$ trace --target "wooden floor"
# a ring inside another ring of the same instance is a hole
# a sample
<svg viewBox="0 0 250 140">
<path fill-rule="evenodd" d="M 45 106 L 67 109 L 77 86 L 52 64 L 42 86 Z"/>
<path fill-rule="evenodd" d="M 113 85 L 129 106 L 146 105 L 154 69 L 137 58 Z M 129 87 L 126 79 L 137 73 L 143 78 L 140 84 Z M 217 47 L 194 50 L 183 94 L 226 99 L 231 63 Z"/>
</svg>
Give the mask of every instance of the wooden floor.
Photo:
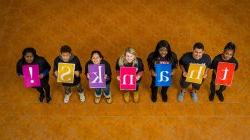
<svg viewBox="0 0 250 140">
<path fill-rule="evenodd" d="M 134 139 L 140 140 L 145 139 L 206 139 L 245 140 L 250 139 L 250 105 L 249 78 L 250 48 L 249 44 L 250 38 L 250 2 L 246 0 L 222 0 L 218 1 L 192 0 L 188 1 L 182 0 L 171 1 L 161 0 L 157 1 L 127 0 L 120 1 L 114 0 L 98 0 L 94 1 L 80 0 L 0 0 L 0 71 L 1 75 L 0 86 L 0 139 L 33 139 L 37 140 L 52 139 Z M 156 44 L 160 39 L 167 39 L 179 58 L 184 53 L 191 50 L 194 42 L 199 41 L 204 43 L 206 52 L 213 57 L 221 52 L 227 42 L 232 41 L 236 43 L 237 47 L 236 57 L 239 61 L 239 69 L 235 74 L 233 85 L 225 91 L 225 101 L 220 103 L 216 97 L 214 102 L 209 102 L 208 98 L 211 73 L 198 94 L 200 102 L 192 103 L 190 96 L 186 95 L 183 103 L 178 103 L 176 99 L 179 87 L 180 68 L 174 77 L 174 84 L 169 91 L 169 100 L 164 104 L 159 96 L 156 103 L 151 103 L 149 86 L 151 81 L 149 72 L 146 67 L 140 90 L 141 99 L 138 104 L 132 103 L 125 104 L 119 91 L 117 82 L 115 78 L 115 62 L 126 47 L 130 46 L 136 48 L 145 65 L 147 56 L 154 49 Z M 83 66 L 89 57 L 92 50 L 97 49 L 101 51 L 112 66 L 113 78 L 111 89 L 113 96 L 113 103 L 109 105 L 103 101 L 97 105 L 93 103 L 94 97 L 93 92 L 88 87 L 85 76 L 82 81 L 86 95 L 86 102 L 81 104 L 77 94 L 73 94 L 68 105 L 63 104 L 63 88 L 56 84 L 55 78 L 51 76 L 50 82 L 53 101 L 49 104 L 41 104 L 38 100 L 38 94 L 35 90 L 23 88 L 22 80 L 17 77 L 15 71 L 16 62 L 21 56 L 21 51 L 28 46 L 32 46 L 36 48 L 39 55 L 45 56 L 52 66 L 53 60 L 59 53 L 60 45 L 69 44 L 76 55 L 80 57 Z"/>
</svg>

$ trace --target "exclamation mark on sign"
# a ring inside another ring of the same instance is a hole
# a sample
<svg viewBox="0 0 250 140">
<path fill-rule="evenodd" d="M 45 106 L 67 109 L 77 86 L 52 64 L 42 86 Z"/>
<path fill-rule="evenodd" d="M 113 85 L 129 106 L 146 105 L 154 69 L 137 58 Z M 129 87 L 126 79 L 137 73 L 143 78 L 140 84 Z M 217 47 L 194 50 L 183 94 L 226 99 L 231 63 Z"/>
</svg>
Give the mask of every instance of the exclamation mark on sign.
<svg viewBox="0 0 250 140">
<path fill-rule="evenodd" d="M 33 74 L 32 67 L 29 67 L 29 71 L 30 73 L 31 79 L 30 83 L 34 83 L 33 76 Z"/>
</svg>

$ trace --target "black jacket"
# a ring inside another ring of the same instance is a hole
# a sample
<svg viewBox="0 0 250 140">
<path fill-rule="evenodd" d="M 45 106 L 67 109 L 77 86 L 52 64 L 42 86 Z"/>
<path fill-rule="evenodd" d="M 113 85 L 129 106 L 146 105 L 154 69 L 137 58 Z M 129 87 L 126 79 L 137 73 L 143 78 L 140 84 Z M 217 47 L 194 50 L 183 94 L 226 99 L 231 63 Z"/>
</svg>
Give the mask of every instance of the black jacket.
<svg viewBox="0 0 250 140">
<path fill-rule="evenodd" d="M 19 59 L 18 63 L 17 61 L 16 70 L 18 76 L 23 75 L 22 66 L 25 65 L 31 65 L 38 64 L 39 68 L 39 74 L 43 74 L 45 76 L 41 79 L 40 80 L 42 84 L 43 87 L 44 84 L 42 83 L 47 82 L 48 82 L 49 78 L 49 72 L 51 68 L 50 64 L 47 61 L 44 57 L 41 57 L 36 55 L 35 57 L 34 55 L 34 59 L 32 63 L 28 64 L 25 60 L 24 58 Z"/>
</svg>

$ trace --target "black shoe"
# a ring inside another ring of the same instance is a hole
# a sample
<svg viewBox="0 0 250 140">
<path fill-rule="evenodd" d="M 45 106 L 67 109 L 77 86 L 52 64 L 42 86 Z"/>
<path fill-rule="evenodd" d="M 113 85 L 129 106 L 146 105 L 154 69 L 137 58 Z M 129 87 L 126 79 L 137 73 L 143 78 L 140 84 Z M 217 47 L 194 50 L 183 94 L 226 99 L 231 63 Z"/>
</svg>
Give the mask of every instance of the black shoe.
<svg viewBox="0 0 250 140">
<path fill-rule="evenodd" d="M 153 95 L 152 93 L 151 98 L 152 102 L 156 102 L 157 100 L 157 95 Z"/>
<path fill-rule="evenodd" d="M 162 98 L 163 102 L 167 102 L 168 98 L 167 94 L 165 92 L 163 95 L 162 93 Z"/>
<path fill-rule="evenodd" d="M 47 104 L 48 103 L 53 99 L 50 97 L 46 97 Z"/>
<path fill-rule="evenodd" d="M 210 93 L 209 98 L 210 101 L 213 101 L 214 99 L 215 93 Z"/>
<path fill-rule="evenodd" d="M 43 102 L 44 98 L 45 97 L 40 95 L 39 100 L 41 102 Z"/>
<path fill-rule="evenodd" d="M 224 97 L 222 93 L 223 92 L 216 91 L 216 93 L 220 101 L 223 102 L 224 101 Z"/>
</svg>

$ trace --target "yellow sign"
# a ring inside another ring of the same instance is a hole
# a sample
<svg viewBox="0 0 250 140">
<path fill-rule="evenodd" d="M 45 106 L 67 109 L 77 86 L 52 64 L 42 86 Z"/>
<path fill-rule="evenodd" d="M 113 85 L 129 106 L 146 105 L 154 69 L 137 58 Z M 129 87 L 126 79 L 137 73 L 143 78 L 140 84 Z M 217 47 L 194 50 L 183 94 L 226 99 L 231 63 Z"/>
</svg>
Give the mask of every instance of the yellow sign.
<svg viewBox="0 0 250 140">
<path fill-rule="evenodd" d="M 204 73 L 205 73 L 206 66 L 202 64 L 192 64 L 192 62 L 189 66 L 188 72 L 186 78 L 186 82 L 188 82 L 200 84 L 202 83 Z"/>
<path fill-rule="evenodd" d="M 74 82 L 74 78 L 75 64 L 67 63 L 59 63 L 58 66 L 58 73 L 57 82 L 68 83 L 72 83 Z"/>
</svg>

